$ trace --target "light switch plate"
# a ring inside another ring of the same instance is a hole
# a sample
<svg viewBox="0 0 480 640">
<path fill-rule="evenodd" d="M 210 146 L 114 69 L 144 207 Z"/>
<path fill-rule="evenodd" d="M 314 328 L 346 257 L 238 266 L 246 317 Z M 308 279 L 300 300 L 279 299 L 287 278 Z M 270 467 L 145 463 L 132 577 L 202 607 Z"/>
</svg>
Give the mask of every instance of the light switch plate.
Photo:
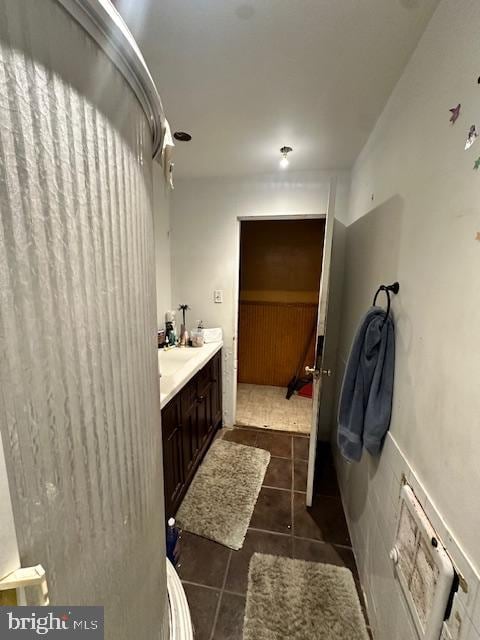
<svg viewBox="0 0 480 640">
<path fill-rule="evenodd" d="M 223 303 L 223 290 L 214 290 L 214 302 L 217 303 Z"/>
</svg>

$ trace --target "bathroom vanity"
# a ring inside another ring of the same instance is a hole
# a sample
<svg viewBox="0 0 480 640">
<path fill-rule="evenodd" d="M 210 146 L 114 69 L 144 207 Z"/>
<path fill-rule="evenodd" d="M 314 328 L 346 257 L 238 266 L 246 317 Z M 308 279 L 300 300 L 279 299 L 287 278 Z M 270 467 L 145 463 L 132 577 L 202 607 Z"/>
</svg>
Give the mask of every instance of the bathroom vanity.
<svg viewBox="0 0 480 640">
<path fill-rule="evenodd" d="M 165 514 L 167 518 L 175 514 L 202 459 L 214 438 L 215 433 L 222 423 L 221 349 L 222 342 L 206 344 L 200 348 L 179 348 L 159 352 L 160 388 L 163 452 L 165 504 Z"/>
</svg>

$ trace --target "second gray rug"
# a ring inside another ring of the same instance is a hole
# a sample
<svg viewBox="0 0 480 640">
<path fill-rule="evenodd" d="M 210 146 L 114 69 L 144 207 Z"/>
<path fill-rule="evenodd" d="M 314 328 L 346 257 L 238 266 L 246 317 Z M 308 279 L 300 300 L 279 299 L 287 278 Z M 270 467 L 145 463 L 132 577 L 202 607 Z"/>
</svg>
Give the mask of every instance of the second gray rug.
<svg viewBox="0 0 480 640">
<path fill-rule="evenodd" d="M 177 521 L 181 527 L 190 532 L 213 540 L 235 550 L 242 548 L 246 534 L 270 459 L 270 453 L 262 449 L 220 440 L 215 440 L 195 476 L 177 513 Z"/>
<path fill-rule="evenodd" d="M 352 574 L 348 569 L 331 565 L 255 553 L 250 562 L 249 576 L 243 640 L 340 640 L 368 640 L 368 634 Z"/>
</svg>

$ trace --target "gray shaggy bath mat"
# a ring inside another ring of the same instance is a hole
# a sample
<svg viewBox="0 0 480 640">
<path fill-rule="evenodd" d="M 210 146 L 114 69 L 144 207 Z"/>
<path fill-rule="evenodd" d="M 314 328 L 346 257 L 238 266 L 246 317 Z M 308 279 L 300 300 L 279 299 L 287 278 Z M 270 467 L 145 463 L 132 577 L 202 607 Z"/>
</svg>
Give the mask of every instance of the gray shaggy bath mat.
<svg viewBox="0 0 480 640">
<path fill-rule="evenodd" d="M 270 459 L 270 453 L 262 449 L 220 440 L 215 440 L 195 476 L 177 513 L 177 521 L 182 528 L 192 533 L 211 539 L 235 550 L 241 549 Z"/>
<path fill-rule="evenodd" d="M 352 574 L 348 569 L 336 566 L 255 553 L 250 562 L 248 587 L 244 626 L 243 640 L 368 640 L 368 634 Z"/>
</svg>

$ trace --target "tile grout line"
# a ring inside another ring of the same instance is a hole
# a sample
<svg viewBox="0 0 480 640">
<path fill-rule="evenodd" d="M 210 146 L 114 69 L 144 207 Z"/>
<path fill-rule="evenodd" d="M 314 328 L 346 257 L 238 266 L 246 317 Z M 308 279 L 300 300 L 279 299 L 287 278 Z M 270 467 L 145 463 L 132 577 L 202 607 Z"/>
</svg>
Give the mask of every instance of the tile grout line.
<svg viewBox="0 0 480 640">
<path fill-rule="evenodd" d="M 291 490 L 283 487 L 279 487 L 275 486 L 262 484 L 261 486 L 262 488 L 273 489 L 277 490 L 290 492 Z M 307 491 L 293 490 L 293 492 L 294 493 L 305 495 Z M 323 497 L 337 497 L 335 496 L 330 496 L 322 494 L 317 494 Z"/>
<path fill-rule="evenodd" d="M 215 633 L 222 601 L 230 565 L 233 551 L 230 550 L 224 574 L 222 585 L 220 592 L 218 601 L 215 613 L 214 618 L 212 629 L 210 636 L 210 640 L 213 640 Z"/>
<path fill-rule="evenodd" d="M 277 487 L 269 485 L 262 485 L 261 487 L 263 488 L 289 492 L 291 491 L 291 489 L 279 487 Z"/>
<path fill-rule="evenodd" d="M 182 580 L 182 584 L 184 584 L 206 589 L 211 591 L 215 591 L 221 594 L 225 593 L 231 595 L 233 595 L 241 597 L 246 598 L 246 593 L 244 593 L 237 591 L 225 588 L 222 592 L 220 588 L 219 588 L 208 585 L 201 584 L 193 581 L 186 580 Z"/>
<path fill-rule="evenodd" d="M 223 593 L 227 594 L 228 595 L 233 595 L 235 596 L 244 598 L 246 601 L 247 592 L 243 593 L 240 593 L 240 592 L 227 589 L 225 589 Z M 248 591 L 248 586 L 247 589 Z"/>
<path fill-rule="evenodd" d="M 232 442 L 236 444 L 241 444 L 245 446 L 251 446 L 262 449 L 269 452 L 272 458 L 276 458 L 282 460 L 296 460 L 308 463 L 308 459 L 300 457 L 296 458 L 291 454 L 288 456 L 284 456 L 273 454 L 270 450 L 258 445 L 256 439 L 254 444 L 249 444 L 245 445 L 245 444 L 241 442 L 239 443 L 234 440 L 230 440 L 226 439 L 227 442 Z M 223 434 L 221 439 L 225 439 L 224 436 L 227 434 Z M 289 436 L 292 437 L 292 441 L 295 436 Z"/>
<path fill-rule="evenodd" d="M 281 456 L 272 454 L 273 453 L 269 452 L 270 453 L 272 458 L 277 458 L 283 460 L 292 460 L 292 458 L 290 457 Z M 296 460 L 300 460 L 304 462 L 308 462 L 309 461 L 301 458 L 293 458 Z M 263 448 L 261 447 L 255 447 L 258 448 Z"/>
<path fill-rule="evenodd" d="M 331 542 L 323 540 L 313 539 L 315 538 L 309 538 L 301 536 L 293 536 L 296 538 L 303 541 L 312 542 L 316 543 L 329 545 L 335 547 L 342 548 L 340 549 L 348 550 L 352 551 L 352 547 L 350 546 L 338 543 Z"/>
<path fill-rule="evenodd" d="M 287 533 L 271 530 L 254 527 L 249 527 L 247 531 L 250 531 L 267 534 L 276 535 L 284 537 L 291 537 L 296 538 L 303 541 L 311 542 L 321 544 L 329 545 L 343 549 L 348 550 L 352 550 L 352 547 L 348 545 L 330 541 L 326 540 L 321 540 L 293 534 L 291 533 Z"/>
<path fill-rule="evenodd" d="M 253 527 L 249 527 L 248 530 L 249 531 L 257 532 L 262 533 L 268 534 L 277 535 L 285 537 L 291 537 L 291 532 L 287 533 L 276 531 L 264 529 Z"/>
<path fill-rule="evenodd" d="M 183 585 L 184 584 L 191 585 L 196 587 L 205 588 L 205 589 L 218 592 L 220 594 L 221 592 L 221 588 L 217 587 L 212 587 L 214 586 L 199 583 L 194 581 L 182 579 L 181 581 Z"/>
</svg>

